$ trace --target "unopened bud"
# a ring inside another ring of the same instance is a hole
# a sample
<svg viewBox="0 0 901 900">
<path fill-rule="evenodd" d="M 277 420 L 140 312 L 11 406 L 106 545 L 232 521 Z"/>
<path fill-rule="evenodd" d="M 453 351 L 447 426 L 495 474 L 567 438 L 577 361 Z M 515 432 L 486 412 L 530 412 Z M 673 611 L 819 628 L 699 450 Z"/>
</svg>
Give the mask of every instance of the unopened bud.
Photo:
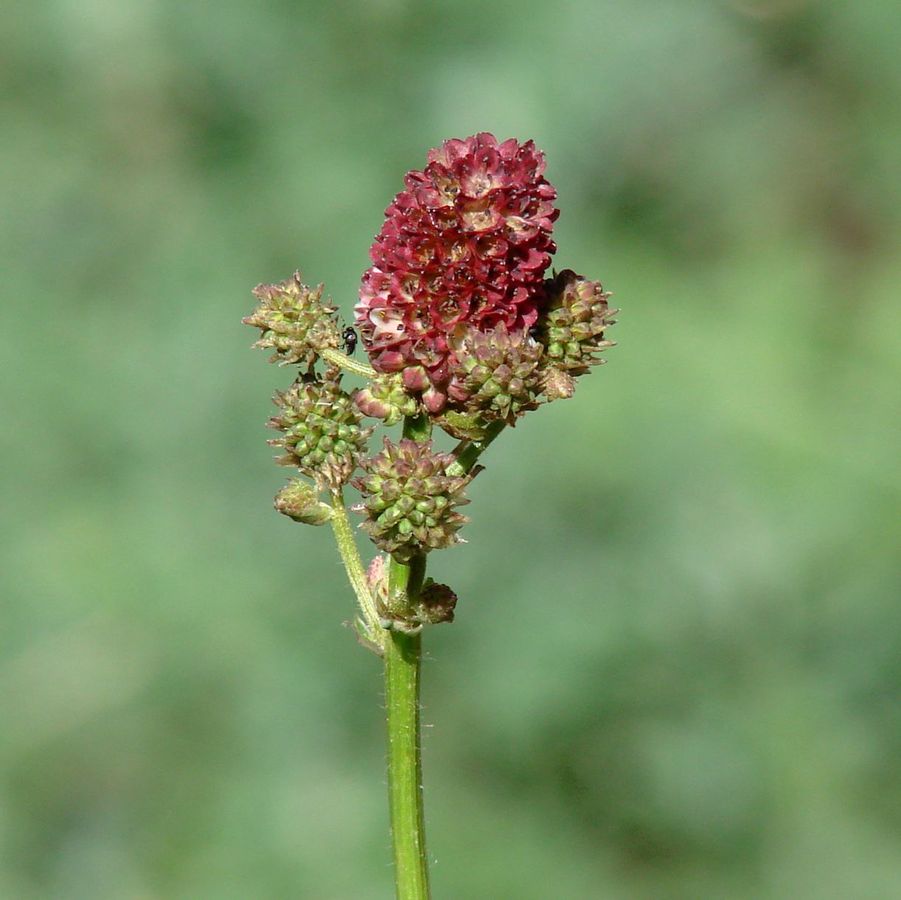
<svg viewBox="0 0 901 900">
<path fill-rule="evenodd" d="M 382 420 L 386 426 L 394 425 L 405 416 L 415 416 L 419 410 L 419 405 L 415 397 L 408 393 L 405 388 L 403 375 L 399 373 L 381 374 L 370 380 L 369 384 L 355 393 L 355 401 L 357 406 L 365 415 Z"/>
<path fill-rule="evenodd" d="M 332 507 L 318 499 L 318 492 L 314 486 L 298 479 L 293 479 L 276 494 L 274 502 L 275 509 L 281 513 L 300 523 L 317 526 L 326 524 L 332 518 L 333 512 Z"/>
</svg>

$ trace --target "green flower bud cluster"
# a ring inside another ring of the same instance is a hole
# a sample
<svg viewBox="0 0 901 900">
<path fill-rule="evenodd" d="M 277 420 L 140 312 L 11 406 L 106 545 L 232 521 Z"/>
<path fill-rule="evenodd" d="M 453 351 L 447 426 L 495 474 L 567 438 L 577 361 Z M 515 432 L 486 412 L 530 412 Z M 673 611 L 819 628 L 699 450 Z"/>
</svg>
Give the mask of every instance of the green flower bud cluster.
<svg viewBox="0 0 901 900">
<path fill-rule="evenodd" d="M 616 311 L 608 308 L 607 298 L 611 295 L 604 291 L 600 283 L 587 280 L 570 270 L 564 270 L 547 283 L 549 301 L 540 324 L 538 339 L 544 346 L 546 356 L 545 365 L 571 376 L 577 376 L 587 373 L 590 367 L 605 362 L 597 355 L 615 343 L 605 339 L 605 329 L 614 323 L 611 317 Z M 555 391 L 552 399 L 568 394 Z"/>
<path fill-rule="evenodd" d="M 333 513 L 332 507 L 318 499 L 318 491 L 314 486 L 300 479 L 291 479 L 288 485 L 282 488 L 277 494 L 274 501 L 275 510 L 300 523 L 318 526 L 323 525 L 331 520 Z"/>
<path fill-rule="evenodd" d="M 270 445 L 283 448 L 286 454 L 276 460 L 283 465 L 292 466 L 315 478 L 320 487 L 336 488 L 350 480 L 372 429 L 360 427 L 361 415 L 355 408 L 353 397 L 340 387 L 340 376 L 336 369 L 329 369 L 323 378 L 311 375 L 303 378 L 286 391 L 277 391 L 273 399 L 281 411 L 268 422 L 270 427 L 283 432 L 283 436 L 269 441 Z"/>
<path fill-rule="evenodd" d="M 383 451 L 360 464 L 365 473 L 353 483 L 363 494 L 362 510 L 368 516 L 362 526 L 379 548 L 393 555 L 398 561 L 406 562 L 416 554 L 449 547 L 458 541 L 457 532 L 468 519 L 455 509 L 467 502 L 462 491 L 472 478 L 449 476 L 445 472 L 454 459 L 451 454 L 433 452 L 431 442 L 418 442 L 403 438 L 396 446 L 386 437 Z"/>
<path fill-rule="evenodd" d="M 370 380 L 366 386 L 355 393 L 356 405 L 365 415 L 382 420 L 386 426 L 394 425 L 405 416 L 415 416 L 419 411 L 419 404 L 416 398 L 406 391 L 401 373 L 380 373 Z"/>
<path fill-rule="evenodd" d="M 340 344 L 340 336 L 336 317 L 337 309 L 330 301 L 322 299 L 323 285 L 313 289 L 301 282 L 300 273 L 296 272 L 293 277 L 281 283 L 257 286 L 253 291 L 260 305 L 242 322 L 261 329 L 261 336 L 253 347 L 275 350 L 269 361 L 284 364 L 300 363 L 311 367 L 324 349 L 337 349 Z"/>
<path fill-rule="evenodd" d="M 537 408 L 541 385 L 540 367 L 544 348 L 526 332 L 509 332 L 502 322 L 493 332 L 487 333 L 472 330 L 463 339 L 461 349 L 457 351 L 459 369 L 451 389 L 452 396 L 459 397 L 466 411 L 486 421 L 501 419 L 510 424 L 525 412 Z"/>
</svg>

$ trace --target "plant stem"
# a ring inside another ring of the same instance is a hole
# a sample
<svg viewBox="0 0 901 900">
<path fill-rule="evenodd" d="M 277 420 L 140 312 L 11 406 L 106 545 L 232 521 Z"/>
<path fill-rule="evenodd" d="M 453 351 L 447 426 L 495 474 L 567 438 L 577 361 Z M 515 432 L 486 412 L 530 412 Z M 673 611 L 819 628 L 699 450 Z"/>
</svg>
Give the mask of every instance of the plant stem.
<svg viewBox="0 0 901 900">
<path fill-rule="evenodd" d="M 385 641 L 385 683 L 388 735 L 388 774 L 391 829 L 394 855 L 397 900 L 426 900 L 430 897 L 428 863 L 425 840 L 421 748 L 420 696 L 421 670 L 421 635 L 392 630 Z M 417 599 L 425 577 L 425 555 L 418 555 L 405 564 L 392 559 L 389 568 L 388 604 L 393 611 L 401 612 Z M 504 422 L 494 423 L 481 441 L 463 441 L 454 451 L 455 462 L 448 468 L 448 474 L 464 475 L 470 472 L 481 454 L 503 429 Z M 427 416 L 405 418 L 402 437 L 420 441 L 429 440 L 430 424 Z"/>
<path fill-rule="evenodd" d="M 332 506 L 333 510 L 331 522 L 337 545 L 351 585 L 357 598 L 362 616 L 362 622 L 368 639 L 379 645 L 382 631 L 375 602 L 370 591 L 363 565 L 356 545 L 344 502 L 343 491 L 339 488 L 332 492 Z"/>
<path fill-rule="evenodd" d="M 367 364 L 358 361 L 346 354 L 336 349 L 330 348 L 325 348 L 319 352 L 321 357 L 329 362 L 354 374 L 367 378 L 373 378 L 376 374 L 375 370 Z"/>
<path fill-rule="evenodd" d="M 420 695 L 421 634 L 412 635 L 394 631 L 388 633 L 385 648 L 385 689 L 388 729 L 388 775 L 391 830 L 394 855 L 396 894 L 398 900 L 426 900 L 430 897 L 428 863 L 425 841 L 421 756 Z"/>
<path fill-rule="evenodd" d="M 482 453 L 502 431 L 505 426 L 504 421 L 497 421 L 488 427 L 484 436 L 481 440 L 475 441 L 467 440 L 461 441 L 453 451 L 454 461 L 447 469 L 447 475 L 460 476 L 468 474 Z"/>
<path fill-rule="evenodd" d="M 425 839 L 421 749 L 420 694 L 421 659 L 421 633 L 386 632 L 384 648 L 388 747 L 388 775 L 390 819 L 395 871 L 396 897 L 400 900 L 426 900 L 430 897 L 428 863 Z M 391 610 L 401 614 L 417 601 L 425 577 L 426 557 L 420 553 L 405 563 L 392 558 L 389 565 L 388 604 Z M 420 442 L 430 440 L 431 422 L 428 415 L 404 418 L 403 437 Z"/>
</svg>

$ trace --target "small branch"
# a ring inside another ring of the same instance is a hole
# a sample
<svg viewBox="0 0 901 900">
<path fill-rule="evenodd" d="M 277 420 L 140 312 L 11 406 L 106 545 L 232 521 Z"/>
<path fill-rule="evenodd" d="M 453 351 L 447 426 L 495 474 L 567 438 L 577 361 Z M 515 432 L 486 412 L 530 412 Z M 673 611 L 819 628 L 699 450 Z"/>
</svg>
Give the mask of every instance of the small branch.
<svg viewBox="0 0 901 900">
<path fill-rule="evenodd" d="M 504 421 L 496 421 L 487 428 L 485 437 L 478 441 L 462 440 L 452 452 L 455 461 L 447 468 L 447 474 L 453 476 L 462 476 L 469 473 L 482 453 L 495 439 L 501 432 L 505 426 Z"/>
<path fill-rule="evenodd" d="M 347 516 L 342 488 L 332 491 L 333 511 L 331 522 L 339 552 L 350 582 L 358 601 L 368 638 L 378 645 L 382 642 L 382 633 L 379 614 L 367 581 L 366 574 L 354 538 L 352 529 Z"/>
<path fill-rule="evenodd" d="M 375 370 L 367 364 L 356 360 L 344 353 L 336 349 L 331 348 L 327 348 L 318 352 L 322 358 L 335 365 L 349 372 L 365 378 L 374 378 L 376 374 Z"/>
</svg>

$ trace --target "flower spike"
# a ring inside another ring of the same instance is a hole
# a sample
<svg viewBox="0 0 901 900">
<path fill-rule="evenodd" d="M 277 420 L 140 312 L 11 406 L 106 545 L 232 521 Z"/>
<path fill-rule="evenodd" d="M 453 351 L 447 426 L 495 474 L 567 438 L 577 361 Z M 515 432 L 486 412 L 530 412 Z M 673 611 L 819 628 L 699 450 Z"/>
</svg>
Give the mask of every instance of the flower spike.
<svg viewBox="0 0 901 900">
<path fill-rule="evenodd" d="M 371 249 L 372 267 L 364 273 L 355 318 L 374 369 L 384 372 L 403 372 L 408 389 L 424 392 L 423 400 L 430 413 L 439 414 L 447 403 L 457 364 L 454 336 L 463 328 L 492 334 L 501 323 L 511 332 L 527 330 L 538 318 L 544 274 L 556 249 L 550 235 L 559 211 L 554 207 L 555 189 L 544 177 L 545 159 L 532 142 L 498 141 L 492 134 L 482 133 L 463 140 L 450 140 L 429 153 L 426 168 L 407 173 L 404 189 L 387 208 L 385 222 Z"/>
</svg>

